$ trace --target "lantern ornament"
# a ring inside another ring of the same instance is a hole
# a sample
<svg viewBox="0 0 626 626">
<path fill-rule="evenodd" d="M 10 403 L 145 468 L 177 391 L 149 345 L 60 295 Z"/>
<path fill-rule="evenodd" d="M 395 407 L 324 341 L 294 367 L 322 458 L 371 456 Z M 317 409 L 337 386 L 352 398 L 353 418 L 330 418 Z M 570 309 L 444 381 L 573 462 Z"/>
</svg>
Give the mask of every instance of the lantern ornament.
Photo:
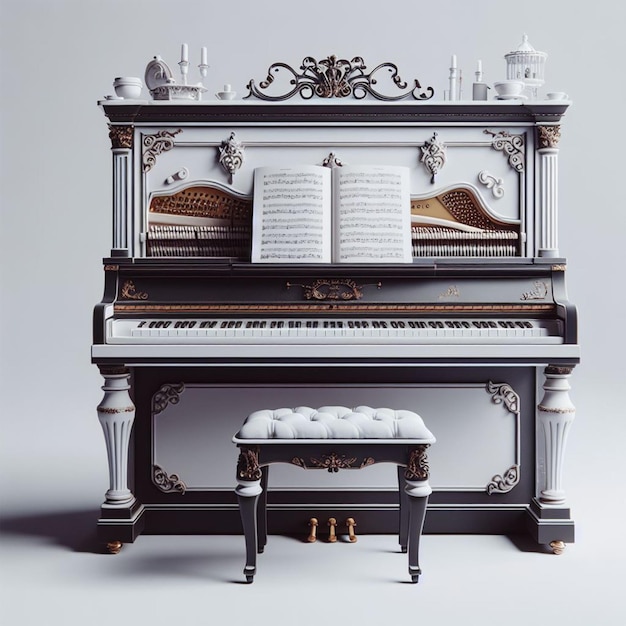
<svg viewBox="0 0 626 626">
<path fill-rule="evenodd" d="M 544 77 L 545 65 L 547 54 L 536 50 L 529 42 L 526 34 L 524 34 L 521 45 L 514 51 L 504 55 L 507 63 L 507 80 L 520 80 L 524 81 L 526 95 L 531 98 L 537 98 L 537 89 L 545 83 Z"/>
</svg>

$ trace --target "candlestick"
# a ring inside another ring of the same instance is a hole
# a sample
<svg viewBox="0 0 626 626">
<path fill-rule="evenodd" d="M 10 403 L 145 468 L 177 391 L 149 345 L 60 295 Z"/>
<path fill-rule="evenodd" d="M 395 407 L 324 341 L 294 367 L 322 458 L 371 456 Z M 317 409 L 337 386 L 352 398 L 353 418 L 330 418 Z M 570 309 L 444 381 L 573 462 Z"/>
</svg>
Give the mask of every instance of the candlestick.
<svg viewBox="0 0 626 626">
<path fill-rule="evenodd" d="M 455 101 L 458 99 L 457 72 L 457 59 L 456 55 L 452 55 L 449 79 L 449 83 L 450 87 L 449 92 L 449 97 L 450 101 Z"/>
</svg>

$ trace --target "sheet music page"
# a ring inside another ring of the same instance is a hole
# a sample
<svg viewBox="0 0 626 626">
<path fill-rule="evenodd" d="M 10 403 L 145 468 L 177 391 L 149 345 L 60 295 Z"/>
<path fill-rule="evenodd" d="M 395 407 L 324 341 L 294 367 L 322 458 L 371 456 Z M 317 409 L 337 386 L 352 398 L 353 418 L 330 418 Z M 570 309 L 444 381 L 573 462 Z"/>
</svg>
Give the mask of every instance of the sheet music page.
<svg viewBox="0 0 626 626">
<path fill-rule="evenodd" d="M 367 263 L 412 263 L 410 201 L 410 180 L 408 167 L 354 165 L 338 167 L 333 169 L 335 199 L 334 226 L 335 243 L 334 252 L 336 262 Z"/>
<path fill-rule="evenodd" d="M 329 263 L 331 259 L 331 199 L 331 171 L 325 167 L 305 165 L 285 168 L 271 167 L 256 168 L 254 175 L 254 194 L 252 252 L 252 263 Z"/>
</svg>

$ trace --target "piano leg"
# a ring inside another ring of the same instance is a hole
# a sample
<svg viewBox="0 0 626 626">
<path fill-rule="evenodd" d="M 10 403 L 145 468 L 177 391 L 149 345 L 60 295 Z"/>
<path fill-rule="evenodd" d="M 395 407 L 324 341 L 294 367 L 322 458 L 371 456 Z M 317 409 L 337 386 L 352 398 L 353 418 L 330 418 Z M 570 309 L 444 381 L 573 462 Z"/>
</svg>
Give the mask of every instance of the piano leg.
<svg viewBox="0 0 626 626">
<path fill-rule="evenodd" d="M 128 457 L 130 436 L 135 414 L 135 409 L 128 392 L 130 388 L 129 380 L 130 374 L 126 368 L 101 366 L 100 371 L 105 381 L 103 386 L 104 396 L 97 408 L 98 417 L 102 427 L 106 443 L 109 472 L 109 488 L 106 493 L 104 506 L 116 508 L 128 508 L 135 502 L 135 498 L 128 486 Z"/>
<path fill-rule="evenodd" d="M 569 394 L 570 386 L 568 380 L 572 371 L 572 367 L 561 367 L 549 366 L 545 369 L 544 396 L 537 408 L 539 420 L 544 437 L 545 449 L 545 485 L 541 490 L 539 499 L 542 504 L 549 505 L 563 505 L 565 501 L 565 492 L 562 487 L 562 473 L 565 449 L 568 432 L 575 415 L 575 408 L 570 399 Z"/>
<path fill-rule="evenodd" d="M 258 457 L 258 448 L 249 448 L 241 447 L 237 468 L 237 486 L 235 490 L 239 506 L 246 546 L 246 562 L 243 572 L 246 577 L 247 582 L 252 583 L 256 572 L 256 561 L 259 545 L 258 541 L 257 508 L 259 496 L 263 491 L 261 486 L 262 472 L 259 466 Z"/>
<path fill-rule="evenodd" d="M 263 553 L 267 540 L 267 490 L 269 466 L 265 466 L 262 470 L 262 474 L 260 486 L 262 491 L 259 497 L 257 508 L 258 540 L 257 550 L 259 554 Z"/>
</svg>

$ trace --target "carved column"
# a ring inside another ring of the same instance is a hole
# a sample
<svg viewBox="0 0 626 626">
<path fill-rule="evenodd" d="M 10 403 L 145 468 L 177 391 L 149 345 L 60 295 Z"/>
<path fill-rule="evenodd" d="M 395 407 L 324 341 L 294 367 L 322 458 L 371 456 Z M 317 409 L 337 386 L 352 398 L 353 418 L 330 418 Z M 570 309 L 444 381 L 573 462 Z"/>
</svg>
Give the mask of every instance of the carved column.
<svg viewBox="0 0 626 626">
<path fill-rule="evenodd" d="M 549 366 L 545 369 L 544 396 L 538 407 L 538 418 L 544 438 L 545 448 L 545 482 L 544 487 L 540 492 L 539 500 L 542 504 L 561 505 L 565 502 L 565 492 L 562 487 L 562 473 L 565 447 L 569 428 L 575 417 L 575 408 L 570 399 L 569 394 L 570 386 L 568 380 L 572 371 L 572 367 L 561 367 Z"/>
<path fill-rule="evenodd" d="M 109 136 L 111 140 L 113 159 L 113 227 L 112 256 L 116 250 L 128 250 L 130 245 L 131 222 L 132 212 L 132 168 L 133 126 L 115 126 L 109 125 Z"/>
<path fill-rule="evenodd" d="M 539 198 L 538 247 L 538 256 L 551 257 L 557 257 L 559 253 L 558 248 L 558 144 L 560 137 L 560 125 L 550 126 L 541 125 L 537 127 L 538 153 L 540 157 L 539 168 L 539 186 L 540 194 Z"/>
<path fill-rule="evenodd" d="M 136 499 L 128 487 L 128 457 L 130 436 L 135 414 L 135 409 L 128 392 L 130 388 L 129 379 L 130 375 L 128 369 L 121 367 L 109 367 L 101 366 L 100 371 L 105 381 L 103 388 L 104 396 L 97 408 L 98 417 L 102 427 L 106 444 L 109 469 L 109 481 L 110 485 L 106 495 L 105 506 L 122 506 L 126 507 Z"/>
</svg>

